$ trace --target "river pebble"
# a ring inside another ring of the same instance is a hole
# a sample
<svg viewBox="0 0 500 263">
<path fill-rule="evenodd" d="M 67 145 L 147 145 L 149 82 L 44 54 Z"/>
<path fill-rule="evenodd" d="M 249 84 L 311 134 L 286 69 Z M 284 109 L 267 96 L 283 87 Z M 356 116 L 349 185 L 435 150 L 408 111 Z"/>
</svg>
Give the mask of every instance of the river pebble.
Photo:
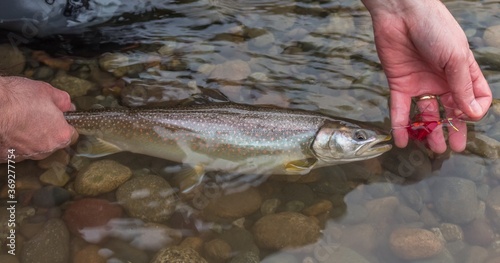
<svg viewBox="0 0 500 263">
<path fill-rule="evenodd" d="M 364 254 L 370 253 L 377 247 L 377 243 L 380 241 L 380 237 L 376 229 L 372 225 L 368 224 L 357 224 L 359 225 L 348 226 L 342 231 L 341 244 L 346 247 L 356 248 L 356 250 Z"/>
<path fill-rule="evenodd" d="M 465 240 L 472 245 L 476 245 L 486 247 L 490 245 L 494 241 L 495 237 L 495 231 L 487 219 L 482 218 L 478 218 L 473 221 L 465 226 L 464 229 Z"/>
<path fill-rule="evenodd" d="M 486 164 L 483 158 L 471 155 L 453 154 L 450 158 L 444 162 L 441 168 L 439 173 L 442 175 L 452 175 L 457 177 L 461 177 L 467 179 L 477 182 L 482 180 L 487 173 Z"/>
<path fill-rule="evenodd" d="M 222 240 L 230 244 L 233 251 L 236 252 L 250 251 L 254 252 L 258 255 L 260 251 L 259 250 L 256 245 L 252 233 L 247 230 L 243 228 L 238 227 L 234 227 L 224 232 L 218 237 Z"/>
<path fill-rule="evenodd" d="M 450 242 L 464 239 L 464 234 L 462 229 L 459 225 L 447 223 L 442 223 L 439 228 L 442 234 L 444 239 L 448 242 Z"/>
<path fill-rule="evenodd" d="M 500 146 L 500 142 L 482 133 L 476 132 L 467 132 L 467 142 L 466 149 L 473 153 L 482 157 L 493 159 L 498 159 L 499 157 Z"/>
<path fill-rule="evenodd" d="M 262 203 L 262 199 L 260 194 L 258 190 L 254 188 L 249 188 L 247 190 L 226 195 L 223 195 L 217 198 L 210 200 L 207 206 L 203 209 L 203 213 L 204 217 L 218 219 L 216 218 L 229 219 L 235 219 L 249 215 L 255 212 L 260 208 Z"/>
<path fill-rule="evenodd" d="M 84 198 L 86 199 L 81 199 L 74 202 L 68 206 L 63 215 L 63 219 L 66 223 L 70 232 L 77 236 L 85 235 L 85 231 L 90 231 L 93 227 L 105 226 L 112 218 L 119 218 L 122 216 L 123 212 L 121 207 L 106 200 L 93 198 Z"/>
<path fill-rule="evenodd" d="M 73 263 L 106 263 L 107 261 L 106 257 L 100 253 L 101 248 L 99 246 L 95 245 L 88 245 L 83 248 L 77 252 L 75 254 L 73 258 Z"/>
<path fill-rule="evenodd" d="M 113 160 L 101 160 L 92 163 L 87 167 L 79 172 L 74 182 L 74 186 L 77 193 L 88 196 L 95 196 L 113 191 L 129 179 L 132 175 L 131 169 Z"/>
<path fill-rule="evenodd" d="M 37 164 L 40 168 L 44 169 L 48 169 L 56 167 L 59 168 L 63 168 L 69 163 L 70 159 L 70 157 L 68 153 L 64 150 L 58 150 L 46 158 L 37 162 Z"/>
<path fill-rule="evenodd" d="M 281 212 L 283 213 L 272 214 L 264 216 L 257 221 L 253 227 L 253 232 L 258 246 L 262 248 L 275 249 L 280 249 L 290 247 L 296 247 L 301 246 L 315 242 L 319 238 L 320 232 L 320 228 L 314 220 L 301 214 L 293 212 Z"/>
<path fill-rule="evenodd" d="M 231 256 L 232 252 L 231 247 L 228 243 L 220 239 L 214 239 L 204 244 L 204 254 L 206 259 L 210 262 L 224 262 L 228 260 Z"/>
<path fill-rule="evenodd" d="M 451 254 L 448 250 L 444 249 L 442 252 L 435 256 L 427 259 L 423 259 L 412 261 L 410 262 L 415 263 L 455 263 L 455 260 Z"/>
<path fill-rule="evenodd" d="M 40 232 L 36 234 L 33 238 L 26 242 L 21 253 L 21 262 L 26 263 L 68 263 L 70 250 L 69 247 L 69 232 L 62 220 L 53 218 L 55 219 L 49 219 Z"/>
<path fill-rule="evenodd" d="M 273 199 L 268 199 L 263 202 L 260 209 L 262 215 L 266 215 L 275 213 L 281 202 L 280 200 L 276 198 L 271 198 Z"/>
<path fill-rule="evenodd" d="M 8 44 L 0 44 L 0 70 L 3 75 L 19 75 L 24 70 L 26 63 L 26 59 L 23 54 L 16 46 Z"/>
<path fill-rule="evenodd" d="M 487 28 L 484 33 L 483 38 L 486 44 L 490 46 L 500 48 L 500 25 L 495 25 Z"/>
<path fill-rule="evenodd" d="M 259 255 L 254 252 L 250 251 L 246 251 L 246 252 L 239 253 L 230 260 L 230 263 L 259 263 L 260 261 Z"/>
<path fill-rule="evenodd" d="M 184 247 L 190 248 L 194 250 L 198 253 L 199 253 L 203 252 L 201 251 L 203 246 L 204 241 L 202 238 L 192 236 L 194 237 L 188 237 L 183 240 L 180 244 L 179 246 Z"/>
<path fill-rule="evenodd" d="M 157 253 L 151 261 L 151 263 L 184 263 L 188 262 L 193 263 L 207 263 L 207 261 L 199 255 L 196 251 L 192 249 L 187 247 L 174 246 L 172 247 L 166 248 L 159 251 Z"/>
<path fill-rule="evenodd" d="M 57 88 L 65 91 L 69 94 L 71 98 L 73 98 L 85 95 L 91 90 L 95 89 L 96 85 L 89 81 L 75 77 L 67 75 L 58 75 L 49 83 Z"/>
<path fill-rule="evenodd" d="M 476 186 L 474 182 L 466 179 L 454 177 L 436 177 L 431 189 L 434 200 L 435 209 L 441 217 L 451 223 L 460 224 L 470 222 L 476 217 L 479 206 L 479 201 L 477 195 Z"/>
<path fill-rule="evenodd" d="M 481 263 L 485 262 L 488 257 L 488 252 L 485 248 L 477 246 L 472 246 L 463 250 L 457 257 L 458 258 L 462 259 L 462 261 L 460 262 L 467 263 Z"/>
<path fill-rule="evenodd" d="M 429 258 L 441 253 L 444 247 L 443 241 L 430 231 L 424 229 L 400 227 L 396 229 L 391 233 L 389 242 L 392 252 L 399 257 L 406 260 L 413 260 Z"/>
<path fill-rule="evenodd" d="M 108 262 L 113 262 L 113 259 L 119 262 L 128 262 L 141 263 L 145 263 L 149 262 L 149 258 L 148 254 L 144 251 L 133 246 L 129 243 L 122 240 L 114 239 L 110 239 L 105 242 L 102 247 L 112 252 L 112 258 L 108 259 Z"/>
<path fill-rule="evenodd" d="M 116 192 L 116 196 L 118 201 L 125 209 L 130 216 L 142 219 L 149 222 L 156 222 L 160 223 L 168 220 L 175 210 L 176 203 L 174 196 L 174 189 L 161 177 L 153 175 L 146 175 L 133 178 L 120 186 Z"/>
<path fill-rule="evenodd" d="M 240 60 L 231 60 L 233 61 L 228 61 L 221 64 L 215 66 L 211 72 L 209 76 L 210 79 L 216 79 L 230 81 L 237 81 L 245 79 L 251 74 L 251 70 L 247 62 Z"/>
<path fill-rule="evenodd" d="M 65 170 L 65 166 L 62 166 L 56 167 L 56 164 L 54 167 L 47 170 L 41 175 L 40 174 L 39 180 L 43 183 L 55 186 L 64 186 L 68 183 L 71 178 L 70 177 L 66 172 Z"/>
<path fill-rule="evenodd" d="M 321 200 L 316 203 L 302 210 L 302 213 L 308 216 L 316 216 L 321 214 L 330 212 L 332 210 L 333 206 L 332 202 L 328 200 Z"/>
<path fill-rule="evenodd" d="M 51 207 L 58 206 L 67 201 L 71 198 L 70 192 L 65 189 L 60 187 L 50 186 L 46 186 L 34 192 L 32 201 L 34 206 L 41 207 Z"/>
</svg>

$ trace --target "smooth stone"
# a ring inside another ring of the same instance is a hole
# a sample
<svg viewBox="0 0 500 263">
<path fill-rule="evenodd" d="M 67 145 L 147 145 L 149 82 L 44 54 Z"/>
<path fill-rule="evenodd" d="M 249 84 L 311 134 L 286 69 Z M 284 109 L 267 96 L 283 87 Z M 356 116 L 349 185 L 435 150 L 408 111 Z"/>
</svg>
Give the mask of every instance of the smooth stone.
<svg viewBox="0 0 500 263">
<path fill-rule="evenodd" d="M 71 178 L 70 177 L 66 172 L 64 168 L 51 168 L 47 170 L 39 177 L 39 178 L 41 182 L 47 184 L 55 186 L 60 186 L 60 187 L 64 186 L 68 183 Z"/>
<path fill-rule="evenodd" d="M 70 157 L 67 151 L 63 150 L 58 150 L 46 158 L 39 161 L 37 163 L 38 166 L 43 169 L 57 168 L 59 169 L 63 168 L 67 165 L 69 164 L 70 158 Z"/>
<path fill-rule="evenodd" d="M 420 217 L 419 213 L 409 207 L 405 205 L 399 205 L 397 211 L 396 210 L 396 215 L 401 221 L 402 222 L 410 223 L 419 221 Z"/>
<path fill-rule="evenodd" d="M 77 193 L 88 196 L 95 196 L 113 191 L 129 179 L 132 175 L 131 169 L 113 160 L 101 160 L 92 163 L 87 167 L 79 172 L 75 180 L 74 186 Z"/>
<path fill-rule="evenodd" d="M 128 72 L 129 71 L 128 67 L 130 64 L 129 57 L 123 54 L 119 53 L 105 53 L 100 57 L 98 62 L 101 69 L 108 72 L 112 73 L 114 76 L 119 78 L 125 76 Z"/>
<path fill-rule="evenodd" d="M 254 237 L 258 246 L 262 248 L 273 249 L 279 249 L 293 247 L 298 247 L 315 242 L 320 237 L 320 228 L 314 220 L 301 214 L 293 212 L 281 212 L 283 213 L 272 214 L 261 217 L 254 225 L 253 228 Z"/>
<path fill-rule="evenodd" d="M 315 198 L 315 194 L 312 189 L 308 185 L 299 183 L 290 183 L 292 184 L 287 184 L 282 190 L 282 198 L 285 202 L 292 201 L 301 201 L 304 205 L 308 206 L 312 204 L 313 203 Z"/>
<path fill-rule="evenodd" d="M 457 258 L 463 259 L 459 262 L 466 263 L 484 263 L 488 257 L 488 252 L 485 248 L 478 246 L 472 246 L 465 249 L 458 254 Z"/>
<path fill-rule="evenodd" d="M 361 223 L 366 220 L 369 214 L 369 212 L 367 208 L 361 205 L 357 204 L 351 204 L 353 205 L 349 205 L 349 208 L 343 216 L 341 220 L 342 224 L 352 224 L 352 225 Z"/>
<path fill-rule="evenodd" d="M 400 204 L 399 199 L 393 196 L 385 197 L 372 200 L 366 202 L 365 206 L 368 211 L 368 216 L 367 221 L 372 222 L 380 226 L 388 226 L 390 222 L 394 221 L 394 216 L 396 211 Z"/>
<path fill-rule="evenodd" d="M 25 243 L 21 255 L 21 263 L 65 263 L 69 261 L 70 252 L 69 243 L 69 232 L 62 220 L 53 218 L 46 222 L 41 231 L 37 233 L 34 237 Z"/>
<path fill-rule="evenodd" d="M 58 75 L 49 83 L 57 88 L 62 90 L 68 92 L 71 98 L 73 98 L 81 96 L 86 95 L 88 91 L 95 89 L 97 85 L 89 81 L 75 77 L 67 75 Z"/>
<path fill-rule="evenodd" d="M 233 61 L 228 61 L 221 64 L 215 66 L 215 67 L 211 72 L 209 76 L 210 79 L 217 79 L 229 81 L 237 81 L 245 79 L 251 74 L 251 70 L 247 62 L 240 60 L 231 60 Z"/>
<path fill-rule="evenodd" d="M 483 38 L 486 44 L 490 46 L 500 48 L 500 25 L 495 25 L 487 28 L 484 32 Z"/>
<path fill-rule="evenodd" d="M 373 198 L 380 198 L 389 196 L 393 195 L 394 191 L 394 184 L 389 182 L 383 182 L 381 183 L 375 183 L 369 184 L 365 186 L 365 191 L 370 194 Z"/>
<path fill-rule="evenodd" d="M 492 138 L 491 138 L 484 134 L 476 132 L 469 132 L 467 135 L 467 140 L 466 149 L 475 154 L 485 158 L 494 159 L 498 159 L 499 157 L 500 146 L 500 142 Z"/>
<path fill-rule="evenodd" d="M 175 210 L 176 203 L 174 196 L 174 189 L 170 186 L 168 182 L 161 177 L 153 175 L 144 175 L 135 177 L 121 185 L 116 192 L 116 196 L 118 201 L 125 209 L 130 216 L 144 220 L 148 222 L 155 222 L 159 223 L 167 221 Z"/>
<path fill-rule="evenodd" d="M 389 244 L 392 252 L 401 259 L 408 260 L 426 259 L 437 255 L 443 251 L 444 245 L 441 239 L 440 239 L 432 232 L 424 229 L 400 227 L 394 230 L 390 235 Z"/>
<path fill-rule="evenodd" d="M 231 256 L 232 252 L 231 246 L 226 242 L 220 239 L 214 239 L 204 244 L 204 254 L 208 260 L 208 261 L 213 262 L 224 262 L 228 260 Z"/>
<path fill-rule="evenodd" d="M 271 198 L 273 199 L 268 199 L 263 202 L 260 209 L 262 215 L 266 215 L 275 213 L 281 202 L 280 200 L 276 198 Z"/>
<path fill-rule="evenodd" d="M 495 231 L 487 219 L 478 218 L 473 221 L 465 226 L 464 227 L 464 231 L 465 241 L 470 244 L 485 247 L 489 246 L 495 239 Z"/>
<path fill-rule="evenodd" d="M 78 97 L 73 100 L 75 104 L 77 110 L 89 110 L 93 108 L 98 102 L 98 101 L 95 97 L 89 96 L 80 96 L 82 97 Z"/>
<path fill-rule="evenodd" d="M 43 80 L 45 81 L 49 80 L 54 76 L 55 72 L 53 69 L 47 66 L 43 66 L 36 68 L 33 77 L 33 79 L 39 80 Z"/>
<path fill-rule="evenodd" d="M 2 72 L 2 75 L 18 75 L 22 73 L 25 67 L 26 63 L 26 59 L 23 54 L 16 46 L 8 44 L 0 44 L 0 72 Z"/>
<path fill-rule="evenodd" d="M 323 246 L 321 250 L 316 250 L 315 257 L 317 260 L 323 263 L 335 263 L 339 262 L 346 263 L 371 263 L 367 259 L 362 256 L 357 252 L 349 248 L 342 246 Z"/>
<path fill-rule="evenodd" d="M 316 216 L 321 214 L 330 212 L 333 209 L 333 205 L 331 201 L 327 200 L 321 200 L 316 203 L 302 210 L 302 213 L 308 216 Z"/>
<path fill-rule="evenodd" d="M 179 246 L 183 247 L 187 247 L 192 249 L 196 251 L 197 253 L 201 253 L 201 250 L 203 246 L 204 241 L 202 238 L 198 237 L 188 237 L 182 241 L 179 245 Z"/>
<path fill-rule="evenodd" d="M 229 262 L 230 263 L 259 263 L 261 262 L 259 256 L 259 255 L 254 252 L 250 251 L 244 251 L 246 252 L 239 253 L 232 258 Z"/>
<path fill-rule="evenodd" d="M 444 239 L 448 242 L 450 242 L 464 239 L 464 234 L 462 229 L 459 225 L 448 223 L 442 223 L 439 228 L 440 229 Z"/>
<path fill-rule="evenodd" d="M 470 155 L 453 154 L 450 158 L 443 163 L 440 169 L 440 175 L 452 175 L 456 177 L 460 177 L 471 180 L 476 182 L 480 181 L 484 178 L 487 173 L 487 167 L 484 159 L 476 156 Z"/>
<path fill-rule="evenodd" d="M 32 201 L 34 206 L 41 207 L 51 207 L 58 206 L 67 201 L 71 198 L 71 193 L 65 189 L 60 187 L 50 186 L 46 186 L 34 192 Z"/>
<path fill-rule="evenodd" d="M 254 238 L 251 232 L 243 228 L 234 227 L 224 232 L 218 237 L 226 242 L 231 245 L 231 247 L 234 252 L 251 251 L 255 252 L 255 253 L 259 254 L 259 251 L 255 244 Z"/>
<path fill-rule="evenodd" d="M 207 261 L 199 255 L 196 251 L 192 249 L 187 247 L 174 246 L 172 247 L 166 248 L 159 251 L 157 253 L 154 257 L 150 262 L 153 263 L 184 263 L 188 262 L 193 263 L 207 263 Z"/>
<path fill-rule="evenodd" d="M 431 187 L 431 189 L 434 200 L 435 209 L 441 217 L 451 223 L 460 224 L 470 222 L 476 217 L 479 206 L 479 201 L 477 195 L 476 186 L 474 182 L 470 180 L 456 177 L 436 177 Z"/>
<path fill-rule="evenodd" d="M 500 227 L 500 186 L 497 186 L 490 191 L 487 197 L 486 203 L 488 216 L 492 222 L 497 228 Z"/>
<path fill-rule="evenodd" d="M 233 193 L 227 195 L 223 195 L 217 198 L 212 199 L 208 204 L 203 210 L 203 215 L 207 218 L 212 218 L 235 219 L 247 216 L 259 210 L 261 206 L 262 202 L 262 198 L 258 190 L 254 188 L 250 188 L 244 191 Z"/>
<path fill-rule="evenodd" d="M 379 239 L 379 235 L 376 230 L 372 225 L 368 224 L 357 224 L 359 225 L 348 226 L 343 230 L 341 238 L 341 244 L 346 247 L 351 247 L 356 248 L 357 251 L 366 254 L 371 253 L 377 246 Z"/>
<path fill-rule="evenodd" d="M 106 263 L 107 261 L 106 257 L 104 257 L 103 253 L 100 252 L 101 248 L 99 246 L 95 245 L 88 245 L 76 252 L 73 258 L 73 263 Z"/>
<path fill-rule="evenodd" d="M 85 236 L 85 231 L 92 231 L 93 228 L 106 226 L 109 221 L 114 218 L 119 218 L 122 216 L 123 212 L 121 207 L 106 200 L 93 198 L 84 198 L 76 201 L 70 204 L 65 211 L 62 218 L 66 223 L 70 232 L 77 236 Z"/>
<path fill-rule="evenodd" d="M 423 225 L 429 228 L 434 227 L 438 227 L 440 222 L 439 221 L 438 217 L 430 210 L 426 207 L 422 207 L 424 208 L 420 211 L 420 221 L 425 224 Z"/>
<path fill-rule="evenodd" d="M 294 201 L 287 202 L 285 205 L 285 211 L 294 212 L 299 212 L 303 210 L 305 206 L 304 202 L 296 200 L 292 200 Z"/>
<path fill-rule="evenodd" d="M 500 68 L 500 48 L 494 47 L 481 47 L 476 49 L 475 48 L 474 52 L 477 62 L 481 64 L 481 65 L 488 66 L 492 69 L 495 70 L 499 70 Z"/>
</svg>

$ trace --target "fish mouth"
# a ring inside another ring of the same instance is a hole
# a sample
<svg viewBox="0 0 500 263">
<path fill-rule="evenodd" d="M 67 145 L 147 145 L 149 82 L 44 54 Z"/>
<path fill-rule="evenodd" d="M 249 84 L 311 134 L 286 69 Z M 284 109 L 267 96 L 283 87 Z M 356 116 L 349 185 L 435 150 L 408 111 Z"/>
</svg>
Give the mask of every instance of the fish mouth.
<svg viewBox="0 0 500 263">
<path fill-rule="evenodd" d="M 391 144 L 385 142 L 389 141 L 393 138 L 392 137 L 391 135 L 377 135 L 373 141 L 366 144 L 360 147 L 356 152 L 356 156 L 368 156 L 372 157 L 380 155 L 388 151 L 392 148 Z"/>
</svg>

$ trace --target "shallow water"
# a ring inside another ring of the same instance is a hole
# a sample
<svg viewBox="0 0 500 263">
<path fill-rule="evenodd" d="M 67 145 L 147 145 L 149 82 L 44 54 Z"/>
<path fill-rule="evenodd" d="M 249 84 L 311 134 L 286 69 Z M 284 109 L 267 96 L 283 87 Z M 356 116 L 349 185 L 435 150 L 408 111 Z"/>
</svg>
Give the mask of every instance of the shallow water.
<svg viewBox="0 0 500 263">
<path fill-rule="evenodd" d="M 115 206 L 125 185 L 96 196 L 78 186 L 77 178 L 96 160 L 73 156 L 75 148 L 41 162 L 27 161 L 16 165 L 17 207 L 16 255 L 26 263 L 29 252 L 35 253 L 40 262 L 53 262 L 53 256 L 78 262 L 92 262 L 83 255 L 96 255 L 98 250 L 110 262 L 150 262 L 159 249 L 179 244 L 193 248 L 210 262 L 388 262 L 496 262 L 500 257 L 500 197 L 498 153 L 498 121 L 500 114 L 497 104 L 481 122 L 469 126 L 471 141 L 476 142 L 464 153 L 433 154 L 420 145 L 412 144 L 404 149 L 395 149 L 377 159 L 319 169 L 304 177 L 274 177 L 264 182 L 245 176 L 229 179 L 221 175 L 212 175 L 213 181 L 187 195 L 163 193 L 162 198 L 133 204 L 134 209 L 169 200 L 164 206 L 177 211 L 165 219 L 158 219 L 144 211 L 135 217 Z M 20 46 L 27 62 L 21 75 L 46 81 L 69 91 L 78 109 L 88 109 L 99 105 L 108 107 L 166 105 L 228 101 L 251 104 L 268 104 L 308 110 L 365 121 L 389 131 L 388 87 L 374 47 L 370 16 L 359 1 L 235 1 L 207 0 L 203 1 L 178 1 L 143 7 L 145 11 L 118 17 L 81 36 L 63 36 Z M 491 86 L 495 98 L 500 98 L 500 47 L 490 48 L 482 37 L 486 29 L 499 23 L 500 1 L 444 1 L 462 26 Z M 115 161 L 130 168 L 135 179 L 154 173 L 175 186 L 177 165 L 163 160 L 129 153 L 121 153 L 98 159 Z M 32 50 L 45 50 L 56 62 L 70 67 L 65 70 L 33 55 Z M 48 218 L 63 218 L 65 223 L 50 221 L 54 232 L 65 232 L 67 236 L 40 232 Z M 150 193 L 154 192 L 153 185 L 161 185 L 149 177 L 151 182 L 129 184 Z M 269 239 L 271 243 L 295 244 L 294 248 L 277 249 L 262 241 Z M 264 234 L 256 226 L 262 217 L 268 217 Z M 1 199 L 7 200 L 6 178 L 2 178 Z M 37 179 L 47 171 L 57 174 L 54 179 Z M 319 237 L 310 242 L 304 236 L 321 230 Z M 79 217 L 88 227 L 75 231 Z M 7 222 L 8 211 L 2 208 L 0 220 Z M 95 222 L 108 217 L 114 219 L 101 226 Z M 6 243 L 6 227 L 2 223 L 2 244 Z M 67 75 L 87 81 L 68 82 Z M 0 259 L 7 260 L 7 249 L 2 249 Z M 74 207 L 74 202 L 82 199 L 88 202 Z M 278 230 L 291 221 L 285 233 Z M 65 225 L 74 230 L 68 238 Z M 86 218 L 84 214 L 95 214 L 95 220 Z M 278 214 L 286 219 L 272 218 L 270 214 Z M 44 245 L 36 238 L 51 241 Z M 490 146 L 480 145 L 489 138 Z M 2 172 L 7 170 L 6 165 L 0 165 Z M 60 188 L 46 187 L 51 184 Z"/>
</svg>

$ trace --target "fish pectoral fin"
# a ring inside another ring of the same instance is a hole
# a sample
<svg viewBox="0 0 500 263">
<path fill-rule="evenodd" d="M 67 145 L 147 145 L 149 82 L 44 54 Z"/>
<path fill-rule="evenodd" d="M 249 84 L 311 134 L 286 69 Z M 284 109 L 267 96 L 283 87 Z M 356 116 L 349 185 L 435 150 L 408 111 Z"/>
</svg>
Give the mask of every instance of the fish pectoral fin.
<svg viewBox="0 0 500 263">
<path fill-rule="evenodd" d="M 200 185 L 203 180 L 205 174 L 205 170 L 203 165 L 196 165 L 194 166 L 184 167 L 175 175 L 173 180 L 178 186 L 181 193 L 188 193 L 199 185 Z"/>
<path fill-rule="evenodd" d="M 290 173 L 297 174 L 306 174 L 310 172 L 314 167 L 316 164 L 318 160 L 314 158 L 309 158 L 307 159 L 297 160 L 289 162 L 285 164 L 285 170 Z"/>
<path fill-rule="evenodd" d="M 88 157 L 95 158 L 104 156 L 112 154 L 123 151 L 121 148 L 111 143 L 99 138 L 91 136 L 87 136 L 84 142 L 88 142 L 85 146 L 78 149 L 78 155 Z"/>
</svg>

